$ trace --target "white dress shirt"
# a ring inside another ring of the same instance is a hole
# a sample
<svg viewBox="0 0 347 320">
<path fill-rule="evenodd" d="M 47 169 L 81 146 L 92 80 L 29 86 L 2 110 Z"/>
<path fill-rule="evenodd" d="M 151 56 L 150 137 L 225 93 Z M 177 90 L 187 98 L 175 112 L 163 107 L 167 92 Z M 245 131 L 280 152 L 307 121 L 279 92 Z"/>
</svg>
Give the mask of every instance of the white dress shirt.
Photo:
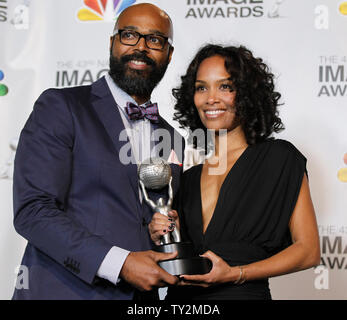
<svg viewBox="0 0 347 320">
<path fill-rule="evenodd" d="M 152 127 L 151 123 L 148 119 L 133 121 L 129 120 L 125 110 L 127 102 L 131 102 L 137 105 L 136 101 L 130 96 L 116 85 L 110 75 L 107 72 L 105 79 L 117 105 L 125 128 L 127 132 L 131 146 L 132 152 L 137 164 L 139 164 L 150 157 L 152 144 L 151 139 Z M 126 258 L 130 252 L 130 251 L 124 249 L 116 246 L 113 246 L 107 254 L 104 259 L 98 270 L 97 275 L 102 278 L 106 279 L 115 284 L 116 284 L 120 281 L 119 274 Z M 139 186 L 139 194 L 140 200 L 142 203 L 142 194 Z"/>
</svg>

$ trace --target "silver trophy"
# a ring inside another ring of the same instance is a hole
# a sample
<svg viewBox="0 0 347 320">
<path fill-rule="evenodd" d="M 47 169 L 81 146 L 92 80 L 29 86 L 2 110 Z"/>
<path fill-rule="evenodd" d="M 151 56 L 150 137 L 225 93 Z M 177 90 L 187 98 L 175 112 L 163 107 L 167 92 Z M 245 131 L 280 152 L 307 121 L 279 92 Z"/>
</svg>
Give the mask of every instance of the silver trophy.
<svg viewBox="0 0 347 320">
<path fill-rule="evenodd" d="M 143 162 L 138 169 L 139 182 L 141 187 L 144 199 L 151 208 L 153 212 L 158 212 L 167 216 L 171 209 L 173 198 L 171 167 L 167 162 L 159 158 L 152 158 Z M 210 272 L 212 265 L 209 259 L 199 257 L 192 244 L 188 242 L 182 242 L 180 232 L 175 228 L 174 230 L 164 235 L 161 239 L 161 244 L 157 247 L 157 251 L 162 252 L 172 252 L 176 251 L 179 253 L 175 259 L 160 261 L 158 265 L 171 274 L 175 275 L 188 274 L 204 274 Z M 149 198 L 146 189 L 157 190 L 164 189 L 163 188 L 168 187 L 168 201 L 161 197 L 155 202 Z"/>
</svg>

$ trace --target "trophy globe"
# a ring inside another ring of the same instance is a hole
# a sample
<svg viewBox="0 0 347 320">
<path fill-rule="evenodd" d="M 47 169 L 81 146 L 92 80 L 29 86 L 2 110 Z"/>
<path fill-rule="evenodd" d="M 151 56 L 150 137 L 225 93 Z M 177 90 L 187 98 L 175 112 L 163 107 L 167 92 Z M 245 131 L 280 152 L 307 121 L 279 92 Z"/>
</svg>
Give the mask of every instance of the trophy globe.
<svg viewBox="0 0 347 320">
<path fill-rule="evenodd" d="M 172 177 L 171 168 L 169 163 L 159 158 L 150 158 L 139 165 L 138 172 L 139 182 L 142 189 L 142 193 L 145 201 L 151 208 L 153 212 L 158 212 L 167 216 L 171 210 L 171 206 L 173 201 Z M 156 247 L 156 251 L 163 252 L 172 252 L 177 251 L 178 255 L 174 259 L 159 261 L 157 264 L 169 273 L 173 275 L 188 274 L 204 274 L 209 272 L 212 267 L 211 261 L 203 257 L 199 257 L 192 243 L 188 242 L 182 242 L 180 233 L 178 229 L 174 228 L 173 230 L 163 235 L 160 242 L 161 244 Z M 149 198 L 146 189 L 159 190 L 161 194 L 163 188 L 168 186 L 168 199 L 166 202 L 163 197 L 159 198 L 156 202 Z"/>
<path fill-rule="evenodd" d="M 169 185 L 170 180 L 171 176 L 171 168 L 169 164 L 162 159 L 158 158 L 151 158 L 141 163 L 138 170 L 139 178 L 143 183 L 146 188 L 156 190 L 161 189 Z"/>
</svg>

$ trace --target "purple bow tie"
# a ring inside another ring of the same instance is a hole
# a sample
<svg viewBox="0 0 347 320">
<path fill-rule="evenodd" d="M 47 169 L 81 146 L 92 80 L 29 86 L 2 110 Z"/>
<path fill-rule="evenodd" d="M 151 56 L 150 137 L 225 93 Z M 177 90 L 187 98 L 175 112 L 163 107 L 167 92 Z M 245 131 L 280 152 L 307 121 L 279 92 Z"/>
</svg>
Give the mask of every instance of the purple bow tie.
<svg viewBox="0 0 347 320">
<path fill-rule="evenodd" d="M 148 104 L 144 107 L 138 106 L 130 102 L 128 102 L 126 107 L 125 108 L 127 114 L 130 120 L 138 120 L 146 118 L 152 122 L 153 123 L 158 123 L 158 115 L 159 117 L 158 107 L 157 103 L 149 104 Z"/>
</svg>

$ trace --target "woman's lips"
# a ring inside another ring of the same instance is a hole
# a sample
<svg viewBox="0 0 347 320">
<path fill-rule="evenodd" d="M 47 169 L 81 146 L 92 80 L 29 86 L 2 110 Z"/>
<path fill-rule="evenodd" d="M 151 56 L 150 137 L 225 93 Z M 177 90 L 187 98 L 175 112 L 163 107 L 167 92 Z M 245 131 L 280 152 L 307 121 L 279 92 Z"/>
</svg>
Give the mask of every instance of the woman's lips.
<svg viewBox="0 0 347 320">
<path fill-rule="evenodd" d="M 206 110 L 204 111 L 206 118 L 210 119 L 214 119 L 219 117 L 223 115 L 225 112 L 225 110 L 219 109 L 215 110 Z"/>
</svg>

